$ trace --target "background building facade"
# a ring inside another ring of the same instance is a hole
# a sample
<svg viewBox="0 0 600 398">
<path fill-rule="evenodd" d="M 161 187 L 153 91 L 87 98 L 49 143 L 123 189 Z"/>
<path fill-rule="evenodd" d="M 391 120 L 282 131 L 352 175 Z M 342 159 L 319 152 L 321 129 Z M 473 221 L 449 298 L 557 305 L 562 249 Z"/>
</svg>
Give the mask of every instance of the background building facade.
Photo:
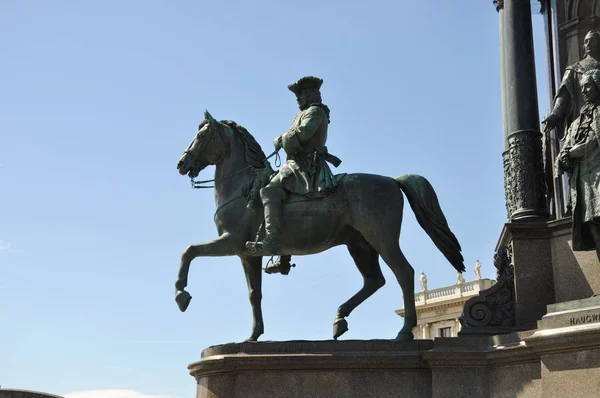
<svg viewBox="0 0 600 398">
<path fill-rule="evenodd" d="M 465 303 L 470 298 L 478 295 L 480 291 L 490 288 L 495 284 L 495 280 L 481 279 L 480 264 L 478 260 L 475 267 L 475 281 L 466 282 L 462 274 L 457 274 L 457 280 L 454 285 L 428 290 L 425 274 L 421 272 L 421 292 L 415 293 L 415 302 L 418 319 L 417 326 L 413 329 L 414 339 L 433 339 L 437 337 L 456 337 L 461 328 L 459 320 Z M 404 309 L 396 310 L 397 315 L 404 317 Z"/>
</svg>

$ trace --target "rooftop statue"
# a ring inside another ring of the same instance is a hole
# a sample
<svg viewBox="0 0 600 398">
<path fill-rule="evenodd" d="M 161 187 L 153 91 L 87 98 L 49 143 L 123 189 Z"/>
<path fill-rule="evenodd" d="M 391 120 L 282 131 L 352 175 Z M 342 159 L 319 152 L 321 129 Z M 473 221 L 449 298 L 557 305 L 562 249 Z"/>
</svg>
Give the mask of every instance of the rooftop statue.
<svg viewBox="0 0 600 398">
<path fill-rule="evenodd" d="M 421 290 L 422 292 L 428 290 L 427 287 L 427 278 L 424 272 L 421 272 L 419 279 Z"/>
<path fill-rule="evenodd" d="M 481 274 L 481 263 L 478 258 L 475 263 L 474 269 L 475 277 L 476 280 L 480 280 L 482 279 Z"/>
</svg>

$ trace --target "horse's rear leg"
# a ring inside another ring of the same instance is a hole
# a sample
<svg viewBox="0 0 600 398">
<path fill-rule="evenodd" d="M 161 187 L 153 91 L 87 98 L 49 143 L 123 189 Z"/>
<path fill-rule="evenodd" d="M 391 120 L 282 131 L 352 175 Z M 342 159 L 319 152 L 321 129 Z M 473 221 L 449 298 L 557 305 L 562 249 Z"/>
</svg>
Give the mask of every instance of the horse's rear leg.
<svg viewBox="0 0 600 398">
<path fill-rule="evenodd" d="M 264 334 L 264 328 L 261 303 L 262 297 L 262 257 L 241 257 L 241 259 L 245 274 L 248 287 L 249 297 L 252 309 L 253 321 L 252 333 L 245 341 L 256 341 L 260 335 Z"/>
<path fill-rule="evenodd" d="M 357 234 L 356 238 L 346 245 L 358 269 L 361 273 L 363 277 L 363 287 L 347 301 L 339 307 L 334 321 L 333 334 L 333 338 L 336 339 L 348 330 L 347 322 L 345 319 L 352 311 L 385 284 L 385 280 L 381 271 L 378 259 L 379 255 L 369 243 L 361 235 Z"/>
<path fill-rule="evenodd" d="M 399 341 L 413 340 L 412 329 L 417 325 L 417 318 L 414 297 L 414 270 L 403 254 L 397 242 L 397 241 L 382 244 L 378 251 L 382 258 L 393 272 L 401 287 L 403 295 L 405 312 L 404 325 L 394 340 Z"/>
</svg>

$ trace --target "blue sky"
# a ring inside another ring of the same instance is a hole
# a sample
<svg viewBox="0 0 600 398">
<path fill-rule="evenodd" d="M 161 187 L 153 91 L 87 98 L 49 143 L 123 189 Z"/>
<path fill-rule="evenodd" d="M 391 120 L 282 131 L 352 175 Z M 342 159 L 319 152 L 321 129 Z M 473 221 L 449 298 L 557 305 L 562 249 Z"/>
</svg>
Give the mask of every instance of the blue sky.
<svg viewBox="0 0 600 398">
<path fill-rule="evenodd" d="M 327 1 L 316 3 L 261 1 L 152 1 L 54 2 L 4 0 L 0 6 L 0 46 L 2 50 L 0 106 L 0 384 L 4 387 L 33 389 L 59 394 L 91 390 L 125 390 L 169 398 L 193 396 L 195 385 L 186 368 L 206 346 L 242 340 L 250 333 L 251 316 L 244 276 L 238 258 L 203 258 L 193 262 L 188 287 L 194 299 L 185 315 L 178 311 L 172 296 L 180 255 L 185 246 L 217 237 L 213 221 L 214 199 L 210 192 L 190 189 L 189 181 L 174 168 L 207 108 L 216 119 L 232 119 L 248 128 L 268 153 L 273 137 L 286 131 L 297 111 L 294 96 L 285 87 L 306 74 L 323 77 L 322 98 L 331 109 L 328 148 L 343 160 L 339 172 L 366 172 L 394 176 L 412 172 L 426 176 L 435 187 L 448 221 L 461 243 L 470 281 L 475 260 L 481 259 L 483 277 L 494 278 L 492 253 L 506 218 L 501 157 L 502 148 L 497 14 L 491 1 L 460 3 L 434 0 L 410 1 Z M 294 259 L 298 266 L 287 276 L 265 275 L 263 284 L 264 340 L 330 339 L 335 310 L 361 287 L 362 280 L 344 246 L 313 256 Z M 351 314 L 346 339 L 394 338 L 403 322 L 393 311 L 401 307 L 401 291 L 388 267 L 382 266 L 388 284 Z M 407 205 L 400 244 L 417 275 L 423 270 L 428 276 L 430 289 L 455 283 L 456 273 L 418 225 Z M 539 86 L 545 86 L 541 16 L 534 15 Z M 548 109 L 545 89 L 539 91 L 541 113 Z M 213 170 L 208 168 L 200 176 L 211 178 Z M 104 392 L 105 398 L 126 396 Z"/>
</svg>

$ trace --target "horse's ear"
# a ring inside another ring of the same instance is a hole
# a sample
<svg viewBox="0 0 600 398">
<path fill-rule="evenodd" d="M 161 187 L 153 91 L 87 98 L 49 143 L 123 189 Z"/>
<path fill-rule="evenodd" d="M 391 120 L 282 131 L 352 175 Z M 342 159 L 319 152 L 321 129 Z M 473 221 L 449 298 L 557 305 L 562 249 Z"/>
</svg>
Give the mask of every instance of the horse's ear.
<svg viewBox="0 0 600 398">
<path fill-rule="evenodd" d="M 211 124 L 215 122 L 215 120 L 212 116 L 208 111 L 209 110 L 205 110 L 204 113 L 204 118 Z"/>
</svg>

